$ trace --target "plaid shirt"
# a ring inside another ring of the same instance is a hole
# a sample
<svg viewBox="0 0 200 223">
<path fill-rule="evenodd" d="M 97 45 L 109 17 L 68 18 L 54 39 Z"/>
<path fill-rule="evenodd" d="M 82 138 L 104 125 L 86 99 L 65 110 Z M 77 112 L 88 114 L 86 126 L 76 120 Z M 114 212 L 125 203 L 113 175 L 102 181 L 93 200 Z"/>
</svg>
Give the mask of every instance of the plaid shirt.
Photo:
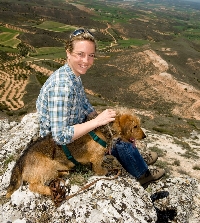
<svg viewBox="0 0 200 223">
<path fill-rule="evenodd" d="M 74 129 L 73 125 L 84 122 L 87 115 L 94 111 L 94 109 L 87 99 L 82 84 L 81 78 L 76 76 L 71 69 L 67 64 L 65 64 L 53 73 L 47 80 L 41 89 L 36 104 L 36 106 L 39 118 L 40 128 L 40 135 L 43 137 L 51 132 L 54 139 L 57 143 L 61 145 L 70 143 L 74 134 Z"/>
</svg>

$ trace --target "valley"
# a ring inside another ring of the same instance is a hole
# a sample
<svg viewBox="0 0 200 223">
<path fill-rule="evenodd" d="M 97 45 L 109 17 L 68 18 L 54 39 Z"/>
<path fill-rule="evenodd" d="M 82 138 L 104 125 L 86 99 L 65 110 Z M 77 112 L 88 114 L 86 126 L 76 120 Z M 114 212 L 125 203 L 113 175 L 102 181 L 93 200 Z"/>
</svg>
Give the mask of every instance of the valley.
<svg viewBox="0 0 200 223">
<path fill-rule="evenodd" d="M 153 130 L 159 128 L 160 120 L 173 118 L 173 123 L 169 122 L 163 127 L 166 131 L 177 135 L 176 129 L 180 120 L 184 120 L 184 127 L 180 128 L 180 135 L 188 133 L 192 130 L 199 129 L 200 113 L 200 68 L 200 39 L 199 4 L 195 2 L 165 0 L 161 1 L 96 1 L 56 1 L 52 0 L 40 1 L 17 1 L 9 0 L 0 2 L 0 81 L 1 89 L 0 108 L 1 116 L 14 120 L 20 120 L 23 115 L 35 110 L 35 102 L 41 87 L 44 82 L 52 72 L 65 63 L 65 56 L 64 44 L 71 31 L 79 27 L 88 28 L 97 38 L 99 48 L 95 64 L 82 78 L 84 85 L 92 104 L 99 109 L 112 106 L 123 106 L 140 110 L 142 115 L 147 111 L 154 113 L 154 124 L 145 116 L 141 116 L 144 121 L 144 127 L 149 127 Z"/>
</svg>

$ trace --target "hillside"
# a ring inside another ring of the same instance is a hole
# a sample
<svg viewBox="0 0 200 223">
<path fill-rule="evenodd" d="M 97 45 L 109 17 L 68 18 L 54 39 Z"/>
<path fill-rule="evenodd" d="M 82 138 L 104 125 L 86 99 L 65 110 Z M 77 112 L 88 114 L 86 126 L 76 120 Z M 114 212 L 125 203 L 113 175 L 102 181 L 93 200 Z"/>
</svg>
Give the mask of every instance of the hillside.
<svg viewBox="0 0 200 223">
<path fill-rule="evenodd" d="M 0 2 L 0 61 L 0 92 L 1 96 L 0 100 L 1 118 L 5 117 L 15 121 L 20 120 L 23 115 L 35 111 L 35 102 L 41 87 L 48 76 L 65 62 L 64 42 L 71 31 L 76 28 L 84 26 L 93 32 L 98 41 L 99 51 L 94 65 L 88 73 L 82 77 L 85 89 L 92 104 L 99 110 L 109 107 L 124 106 L 136 110 L 142 121 L 143 127 L 157 133 L 165 133 L 172 136 L 181 137 L 189 137 L 192 131 L 200 131 L 200 52 L 200 42 L 199 3 L 166 0 L 160 1 L 79 1 L 56 1 L 50 0 L 42 1 L 17 1 L 9 0 Z"/>
<path fill-rule="evenodd" d="M 173 134 L 186 134 L 195 129 L 199 129 L 200 106 L 199 102 L 200 96 L 200 63 L 199 59 L 200 43 L 199 3 L 165 0 L 161 1 L 108 1 L 104 2 L 100 1 L 56 1 L 50 0 L 42 1 L 0 1 L 0 61 L 0 73 L 1 97 L 0 101 L 1 115 L 15 120 L 21 118 L 24 114 L 35 111 L 35 101 L 46 78 L 55 70 L 65 62 L 64 42 L 71 31 L 78 27 L 84 26 L 93 32 L 98 41 L 99 51 L 94 67 L 82 78 L 89 97 L 94 106 L 114 106 L 119 105 L 152 112 L 153 123 L 148 116 L 143 116 L 144 127 L 148 127 Z M 180 132 L 175 131 L 178 127 Z"/>
</svg>

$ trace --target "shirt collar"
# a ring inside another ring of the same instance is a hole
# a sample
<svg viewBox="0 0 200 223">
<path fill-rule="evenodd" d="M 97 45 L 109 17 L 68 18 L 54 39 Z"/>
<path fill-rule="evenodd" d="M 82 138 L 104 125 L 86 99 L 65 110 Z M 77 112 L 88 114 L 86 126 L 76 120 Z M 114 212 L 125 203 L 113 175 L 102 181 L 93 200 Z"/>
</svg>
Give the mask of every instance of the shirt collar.
<svg viewBox="0 0 200 223">
<path fill-rule="evenodd" d="M 67 72 L 67 73 L 71 80 L 77 84 L 80 84 L 81 80 L 80 76 L 77 77 L 74 73 L 71 68 L 68 64 L 68 63 L 65 64 L 65 68 Z"/>
</svg>

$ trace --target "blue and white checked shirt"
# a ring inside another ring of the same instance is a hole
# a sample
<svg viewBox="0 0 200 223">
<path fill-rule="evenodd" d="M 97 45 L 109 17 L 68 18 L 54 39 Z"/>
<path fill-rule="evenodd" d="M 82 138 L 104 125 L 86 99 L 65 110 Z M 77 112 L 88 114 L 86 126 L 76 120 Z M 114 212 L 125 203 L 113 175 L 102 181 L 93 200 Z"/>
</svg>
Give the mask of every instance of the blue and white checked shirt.
<svg viewBox="0 0 200 223">
<path fill-rule="evenodd" d="M 70 143 L 74 134 L 74 129 L 73 125 L 84 122 L 87 115 L 94 111 L 94 109 L 87 99 L 82 84 L 81 78 L 76 76 L 68 65 L 66 64 L 57 70 L 50 76 L 42 87 L 36 103 L 36 106 L 39 117 L 40 127 L 40 135 L 43 137 L 51 132 L 53 137 L 57 144 L 61 145 Z"/>
</svg>

